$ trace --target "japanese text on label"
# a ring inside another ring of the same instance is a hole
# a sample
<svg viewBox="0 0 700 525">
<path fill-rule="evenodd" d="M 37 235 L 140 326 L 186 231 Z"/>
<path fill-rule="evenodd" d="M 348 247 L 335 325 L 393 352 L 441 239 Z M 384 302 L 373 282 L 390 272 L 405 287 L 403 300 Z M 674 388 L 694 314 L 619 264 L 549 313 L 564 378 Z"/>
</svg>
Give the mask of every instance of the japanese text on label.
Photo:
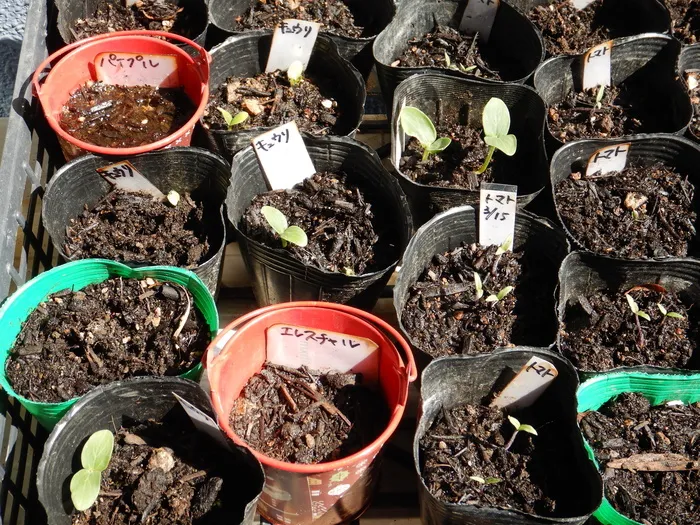
<svg viewBox="0 0 700 525">
<path fill-rule="evenodd" d="M 148 85 L 158 87 L 169 88 L 182 86 L 179 79 L 176 56 L 167 55 L 155 55 L 119 52 L 108 52 L 95 55 L 95 70 L 97 80 L 110 84 L 129 86 Z"/>
<path fill-rule="evenodd" d="M 282 21 L 275 29 L 265 71 L 270 72 L 281 70 L 286 71 L 293 62 L 300 61 L 305 69 L 310 59 L 321 24 L 316 22 L 288 19 Z"/>
<path fill-rule="evenodd" d="M 513 239 L 517 202 L 517 186 L 488 183 L 482 183 L 480 187 L 479 222 L 479 242 L 482 246 L 501 245 L 507 238 Z"/>
<path fill-rule="evenodd" d="M 316 173 L 315 168 L 295 123 L 292 121 L 260 135 L 251 141 L 264 175 L 268 182 L 270 189 L 288 189 Z"/>
<path fill-rule="evenodd" d="M 494 21 L 500 4 L 500 0 L 469 0 L 464 12 L 460 25 L 460 30 L 468 34 L 479 33 L 479 39 L 484 42 L 488 42 Z"/>
<path fill-rule="evenodd" d="M 506 408 L 524 408 L 532 405 L 558 375 L 556 367 L 551 363 L 538 357 L 533 356 L 521 369 L 514 378 L 510 381 L 499 395 L 492 401 L 491 406 Z"/>
<path fill-rule="evenodd" d="M 630 149 L 631 143 L 618 144 L 607 146 L 596 150 L 589 158 L 586 169 L 586 177 L 590 177 L 596 173 L 603 174 L 610 172 L 620 172 L 626 167 L 627 155 Z"/>
<path fill-rule="evenodd" d="M 115 188 L 131 192 L 144 192 L 149 193 L 159 198 L 164 198 L 164 194 L 143 175 L 128 161 L 122 161 L 95 169 L 103 178 Z"/>
<path fill-rule="evenodd" d="M 593 89 L 599 86 L 611 86 L 611 55 L 613 44 L 612 39 L 593 47 L 583 56 L 583 89 Z"/>
</svg>

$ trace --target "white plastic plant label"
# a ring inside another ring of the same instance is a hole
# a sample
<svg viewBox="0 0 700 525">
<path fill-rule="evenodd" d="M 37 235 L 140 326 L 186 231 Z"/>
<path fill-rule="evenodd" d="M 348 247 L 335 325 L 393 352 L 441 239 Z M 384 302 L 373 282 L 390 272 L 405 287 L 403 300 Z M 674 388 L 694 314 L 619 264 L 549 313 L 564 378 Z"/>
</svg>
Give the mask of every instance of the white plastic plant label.
<svg viewBox="0 0 700 525">
<path fill-rule="evenodd" d="M 572 0 L 572 4 L 576 9 L 580 10 L 584 9 L 594 2 L 596 0 Z"/>
<path fill-rule="evenodd" d="M 228 449 L 229 445 L 224 435 L 217 424 L 212 418 L 178 395 L 173 392 L 173 396 L 175 397 L 187 414 L 197 429 L 213 438 L 218 443 L 222 446 Z"/>
<path fill-rule="evenodd" d="M 267 328 L 266 339 L 267 360 L 275 364 L 296 368 L 303 365 L 311 369 L 322 371 L 332 370 L 343 373 L 350 372 L 362 374 L 364 382 L 368 384 L 376 384 L 378 380 L 379 357 L 378 346 L 374 341 L 362 337 L 324 330 L 288 324 L 278 324 Z"/>
<path fill-rule="evenodd" d="M 506 386 L 496 398 L 491 402 L 491 406 L 507 409 L 516 409 L 525 408 L 532 405 L 549 386 L 554 379 L 558 376 L 558 372 L 555 366 L 551 363 L 538 357 L 533 356 L 521 369 L 517 374 Z"/>
<path fill-rule="evenodd" d="M 292 121 L 288 123 L 255 137 L 251 142 L 269 186 L 271 190 L 292 188 L 296 184 L 315 174 L 316 170 L 306 148 L 295 122 Z"/>
<path fill-rule="evenodd" d="M 158 198 L 165 198 L 164 194 L 144 176 L 128 161 L 125 160 L 96 169 L 97 173 L 116 189 L 119 189 L 130 192 L 146 192 Z"/>
<path fill-rule="evenodd" d="M 500 0 L 469 0 L 464 12 L 460 25 L 460 31 L 469 34 L 474 34 L 478 33 L 480 42 L 488 43 L 493 24 L 500 4 Z"/>
<path fill-rule="evenodd" d="M 146 85 L 164 88 L 173 88 L 182 86 L 179 77 L 176 56 L 168 55 L 156 55 L 121 52 L 105 52 L 96 55 L 94 63 L 97 80 L 101 81 L 107 84 L 127 86 L 135 86 Z"/>
<path fill-rule="evenodd" d="M 593 47 L 583 55 L 583 80 L 582 85 L 584 90 L 596 88 L 600 86 L 611 86 L 611 53 L 614 41 L 610 40 Z"/>
<path fill-rule="evenodd" d="M 597 173 L 604 174 L 610 172 L 621 172 L 626 166 L 627 156 L 632 143 L 624 143 L 607 146 L 596 150 L 589 158 L 586 169 L 586 177 L 590 177 Z"/>
<path fill-rule="evenodd" d="M 508 238 L 513 239 L 517 204 L 517 186 L 482 182 L 480 186 L 479 221 L 479 242 L 482 246 L 497 245 L 502 245 Z"/>
<path fill-rule="evenodd" d="M 310 59 L 321 24 L 316 22 L 291 19 L 285 19 L 275 29 L 273 36 L 265 72 L 272 72 L 278 70 L 286 71 L 292 63 L 297 61 L 301 62 L 305 71 Z"/>
</svg>

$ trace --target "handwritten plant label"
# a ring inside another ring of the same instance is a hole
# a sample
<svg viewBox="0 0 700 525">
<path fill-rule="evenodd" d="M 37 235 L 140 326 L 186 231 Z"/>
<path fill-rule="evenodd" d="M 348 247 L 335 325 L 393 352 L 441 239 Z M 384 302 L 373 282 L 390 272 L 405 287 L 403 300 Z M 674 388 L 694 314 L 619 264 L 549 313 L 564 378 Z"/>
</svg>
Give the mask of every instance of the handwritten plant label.
<svg viewBox="0 0 700 525">
<path fill-rule="evenodd" d="M 686 71 L 686 79 L 689 91 L 695 90 L 700 84 L 700 79 L 699 81 L 700 73 L 700 69 L 690 69 Z"/>
<path fill-rule="evenodd" d="M 550 385 L 553 380 L 558 376 L 558 372 L 555 366 L 551 363 L 538 357 L 533 356 L 521 369 L 513 379 L 506 386 L 496 398 L 491 402 L 491 406 L 514 409 L 515 408 L 524 408 L 532 405 L 539 397 Z"/>
<path fill-rule="evenodd" d="M 115 188 L 131 192 L 146 192 L 158 198 L 165 198 L 164 194 L 143 175 L 128 161 L 124 160 L 116 163 L 101 167 L 96 169 L 99 175 Z"/>
<path fill-rule="evenodd" d="M 460 31 L 470 34 L 474 34 L 478 33 L 480 42 L 488 43 L 493 24 L 500 4 L 500 0 L 469 0 L 464 12 L 460 25 Z"/>
<path fill-rule="evenodd" d="M 593 89 L 599 86 L 611 86 L 611 53 L 614 41 L 610 40 L 593 47 L 583 55 L 583 89 Z"/>
<path fill-rule="evenodd" d="M 594 2 L 596 0 L 572 0 L 573 5 L 576 9 L 580 10 L 584 9 Z"/>
<path fill-rule="evenodd" d="M 292 188 L 296 184 L 315 174 L 316 170 L 306 148 L 295 122 L 292 121 L 288 123 L 255 137 L 251 142 L 269 186 L 272 190 Z"/>
<path fill-rule="evenodd" d="M 625 168 L 628 154 L 631 143 L 610 145 L 596 150 L 589 158 L 586 169 L 586 178 L 598 173 L 603 174 L 610 172 L 620 172 Z"/>
<path fill-rule="evenodd" d="M 285 19 L 277 26 L 274 32 L 265 72 L 272 72 L 278 70 L 286 71 L 293 62 L 300 61 L 305 69 L 308 65 L 321 24 L 316 22 L 291 19 Z"/>
<path fill-rule="evenodd" d="M 363 374 L 363 381 L 372 385 L 378 381 L 379 353 L 377 344 L 369 339 L 352 335 L 295 325 L 277 324 L 267 329 L 266 340 L 267 360 L 273 363 L 296 368 L 303 365 L 316 370 L 332 370 L 340 372 L 351 372 Z"/>
<path fill-rule="evenodd" d="M 101 81 L 107 84 L 129 86 L 149 85 L 154 87 L 171 88 L 182 86 L 179 78 L 176 55 L 159 55 L 119 52 L 105 52 L 96 55 L 94 63 L 97 80 Z"/>
<path fill-rule="evenodd" d="M 517 186 L 491 183 L 481 183 L 480 190 L 479 217 L 479 242 L 482 246 L 501 245 L 508 238 L 513 239 L 517 202 Z"/>
<path fill-rule="evenodd" d="M 195 426 L 199 431 L 205 433 L 213 439 L 220 445 L 228 449 L 229 445 L 218 425 L 212 418 L 190 403 L 177 394 L 173 392 L 173 394 Z"/>
</svg>

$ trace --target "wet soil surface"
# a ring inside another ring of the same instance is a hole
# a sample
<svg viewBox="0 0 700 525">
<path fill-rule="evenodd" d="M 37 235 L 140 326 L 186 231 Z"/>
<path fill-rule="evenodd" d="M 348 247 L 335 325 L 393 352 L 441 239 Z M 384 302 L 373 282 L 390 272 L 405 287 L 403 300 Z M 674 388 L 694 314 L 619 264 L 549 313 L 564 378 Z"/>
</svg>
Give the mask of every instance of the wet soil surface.
<svg viewBox="0 0 700 525">
<path fill-rule="evenodd" d="M 195 19 L 188 10 L 166 0 L 138 0 L 132 7 L 127 7 L 124 1 L 101 0 L 98 4 L 97 8 L 91 17 L 76 20 L 71 30 L 76 40 L 110 32 L 132 30 L 153 30 L 171 32 L 190 38 L 198 36 L 192 32 Z"/>
<path fill-rule="evenodd" d="M 68 289 L 51 295 L 30 314 L 15 342 L 6 365 L 8 380 L 19 394 L 33 401 L 62 402 L 84 394 L 93 387 L 133 376 L 174 376 L 188 371 L 198 363 L 210 340 L 210 330 L 194 303 L 192 296 L 181 285 L 159 282 L 149 278 L 145 280 L 114 278 L 73 292 Z"/>
<path fill-rule="evenodd" d="M 155 142 L 166 137 L 181 128 L 194 115 L 195 107 L 182 88 L 156 88 L 149 86 L 141 86 L 127 87 L 90 81 L 75 91 L 63 108 L 59 123 L 62 128 L 77 139 L 102 147 L 115 148 L 135 147 Z"/>
<path fill-rule="evenodd" d="M 582 10 L 576 9 L 570 0 L 561 0 L 550 4 L 536 6 L 527 15 L 541 31 L 545 44 L 546 50 L 549 56 L 581 54 L 585 52 L 592 47 L 613 38 L 633 34 L 616 27 L 617 14 L 615 10 L 614 2 L 595 1 Z M 627 15 L 620 20 L 627 20 Z"/>
<path fill-rule="evenodd" d="M 299 85 L 291 86 L 285 72 L 278 71 L 271 73 L 263 73 L 251 78 L 229 78 L 214 91 L 203 115 L 205 126 L 211 129 L 237 131 L 258 127 L 274 127 L 294 120 L 300 131 L 316 135 L 324 135 L 330 132 L 335 125 L 339 115 L 338 104 L 330 95 L 333 89 L 328 80 L 318 84 L 306 77 Z M 234 116 L 243 111 L 249 115 L 248 119 L 230 129 L 218 108 L 222 108 Z"/>
<path fill-rule="evenodd" d="M 409 290 L 409 297 L 402 310 L 401 321 L 416 346 L 434 357 L 459 354 L 471 355 L 491 351 L 495 348 L 517 344 L 549 345 L 554 338 L 552 315 L 543 305 L 551 303 L 555 277 L 541 262 L 521 253 L 507 252 L 499 255 L 497 245 L 485 248 L 472 244 L 435 256 L 418 280 Z M 489 296 L 497 294 L 509 286 L 515 288 L 496 303 L 485 301 Z M 478 273 L 482 282 L 483 296 L 477 300 L 474 272 Z"/>
<path fill-rule="evenodd" d="M 497 80 L 501 79 L 495 66 L 489 63 L 480 50 L 480 45 L 474 37 L 465 35 L 454 29 L 447 26 L 436 25 L 432 31 L 422 36 L 409 40 L 405 49 L 402 53 L 391 65 L 395 67 L 438 67 L 451 69 L 479 77 Z"/>
<path fill-rule="evenodd" d="M 669 11 L 671 17 L 672 35 L 685 44 L 692 44 L 697 43 L 700 32 L 700 1 L 696 0 L 665 0 L 665 4 Z"/>
<path fill-rule="evenodd" d="M 64 252 L 73 259 L 102 258 L 123 262 L 178 266 L 191 269 L 197 267 L 208 256 L 209 248 L 202 204 L 194 202 L 188 194 L 182 195 L 176 207 L 147 193 L 134 193 L 117 190 L 110 193 L 91 210 L 87 209 L 67 226 Z"/>
<path fill-rule="evenodd" d="M 574 172 L 555 186 L 555 201 L 560 217 L 573 236 L 585 249 L 598 253 L 633 259 L 676 256 L 683 257 L 687 255 L 689 242 L 695 235 L 696 205 L 694 199 L 694 187 L 686 177 L 661 164 L 645 168 L 636 166 L 627 167 L 621 172 L 598 173 L 585 177 L 585 168 L 580 172 Z"/>
<path fill-rule="evenodd" d="M 138 523 L 149 525 L 214 525 L 239 522 L 242 514 L 240 509 L 244 504 L 241 492 L 247 492 L 243 487 L 236 487 L 235 474 L 224 469 L 219 447 L 202 446 L 202 436 L 188 423 L 177 425 L 151 421 L 129 424 L 115 435 L 114 451 L 108 467 L 102 474 L 100 493 L 96 504 L 86 511 L 74 514 L 72 520 L 73 525 L 124 525 Z"/>
<path fill-rule="evenodd" d="M 434 186 L 458 188 L 477 191 L 481 182 L 492 182 L 492 164 L 497 162 L 497 158 L 492 160 L 489 166 L 484 173 L 480 174 L 475 173 L 482 165 L 487 155 L 488 147 L 483 140 L 482 130 L 473 128 L 457 123 L 442 125 L 439 122 L 436 126 L 438 137 L 448 137 L 452 139 L 451 144 L 443 151 L 429 157 L 426 161 L 422 161 L 423 148 L 417 138 L 407 137 L 408 141 L 401 157 L 399 167 L 403 174 L 418 183 Z M 499 157 L 497 152 L 494 156 Z"/>
<path fill-rule="evenodd" d="M 649 287 L 638 287 L 628 292 L 641 310 L 649 316 L 650 320 L 639 317 L 633 313 L 624 292 L 597 292 L 587 296 L 579 296 L 576 302 L 568 304 L 560 331 L 561 351 L 578 369 L 589 371 L 603 371 L 618 367 L 648 365 L 679 368 L 685 368 L 692 356 L 697 336 L 696 329 L 689 326 L 688 311 L 676 294 L 666 291 L 657 284 Z M 662 313 L 659 304 L 663 307 L 669 316 Z M 676 317 L 673 313 L 680 314 L 682 318 Z"/>
<path fill-rule="evenodd" d="M 540 473 L 542 467 L 533 455 L 540 439 L 525 432 L 519 432 L 510 447 L 506 451 L 506 446 L 513 434 L 514 428 L 503 409 L 468 404 L 441 411 L 429 430 L 420 440 L 421 475 L 428 489 L 435 498 L 446 503 L 511 508 L 539 515 L 552 515 L 556 513 L 556 503 L 547 492 Z M 472 475 L 485 481 L 473 480 Z M 521 423 L 530 423 L 527 419 L 522 419 Z"/>
<path fill-rule="evenodd" d="M 388 411 L 382 395 L 362 384 L 362 375 L 347 373 L 323 373 L 303 367 L 296 369 L 266 363 L 262 370 L 248 381 L 240 397 L 234 403 L 230 417 L 230 423 L 235 433 L 242 438 L 254 449 L 274 459 L 296 463 L 311 464 L 336 460 L 354 454 L 374 441 L 388 425 Z"/>
<path fill-rule="evenodd" d="M 602 406 L 599 410 L 580 414 L 582 431 L 594 451 L 603 473 L 606 497 L 617 511 L 636 522 L 652 525 L 691 525 L 699 523 L 700 493 L 700 470 L 659 471 L 662 466 L 637 456 L 641 454 L 661 454 L 657 459 L 683 464 L 700 459 L 700 404 L 670 407 L 663 405 L 651 407 L 649 401 L 639 394 L 624 393 Z M 637 463 L 638 471 L 621 468 L 623 461 L 633 466 L 633 459 Z M 645 472 L 641 468 L 654 469 Z"/>
<path fill-rule="evenodd" d="M 275 207 L 284 214 L 290 226 L 297 225 L 307 234 L 308 244 L 304 248 L 289 243 L 286 248 L 292 256 L 307 265 L 333 272 L 341 272 L 351 275 L 359 275 L 390 265 L 389 259 L 382 267 L 384 257 L 375 251 L 374 245 L 381 237 L 375 230 L 372 204 L 368 203 L 359 188 L 348 183 L 346 174 L 323 172 L 310 177 L 290 190 L 275 190 L 256 196 L 242 217 L 240 228 L 248 236 L 270 247 L 282 248 L 281 240 L 259 210 L 264 206 Z M 383 224 L 377 228 L 386 228 Z"/>
<path fill-rule="evenodd" d="M 285 19 L 292 19 L 321 22 L 323 32 L 354 38 L 374 36 L 370 34 L 364 34 L 364 28 L 356 25 L 353 14 L 345 3 L 339 0 L 253 0 L 250 7 L 243 15 L 236 17 L 234 31 L 245 31 L 253 29 L 273 29 Z"/>
<path fill-rule="evenodd" d="M 596 100 L 598 89 L 579 92 L 570 91 L 563 102 L 551 106 L 548 111 L 548 124 L 551 134 L 557 139 L 563 142 L 567 142 L 583 138 L 610 138 L 631 135 L 651 130 L 652 122 L 642 106 L 637 106 L 639 100 L 633 89 L 623 84 L 618 86 L 610 86 L 605 88 L 603 97 L 598 107 Z"/>
</svg>

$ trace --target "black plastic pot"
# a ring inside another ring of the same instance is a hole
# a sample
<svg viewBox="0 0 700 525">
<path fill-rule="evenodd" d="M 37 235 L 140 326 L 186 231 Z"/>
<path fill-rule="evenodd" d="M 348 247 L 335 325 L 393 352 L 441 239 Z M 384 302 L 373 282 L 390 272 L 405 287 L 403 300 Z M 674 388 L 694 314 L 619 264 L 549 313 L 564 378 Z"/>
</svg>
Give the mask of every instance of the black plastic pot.
<svg viewBox="0 0 700 525">
<path fill-rule="evenodd" d="M 417 106 L 436 123 L 438 113 L 447 118 L 456 118 L 474 128 L 482 128 L 482 110 L 491 97 L 499 97 L 506 103 L 511 115 L 511 132 L 518 138 L 518 150 L 512 158 L 497 152 L 493 166 L 495 182 L 518 185 L 518 205 L 524 206 L 533 200 L 548 184 L 548 163 L 545 152 L 543 135 L 545 116 L 544 102 L 531 87 L 512 84 L 490 84 L 477 81 L 430 73 L 412 77 L 402 82 L 395 91 L 391 132 L 392 146 L 390 160 L 399 177 L 399 181 L 409 200 L 416 229 L 435 214 L 456 206 L 478 204 L 479 191 L 432 186 L 415 182 L 400 171 L 400 157 L 407 139 L 400 128 L 399 117 L 402 106 Z"/>
<path fill-rule="evenodd" d="M 223 205 L 229 183 L 230 169 L 228 163 L 217 155 L 205 150 L 189 147 L 178 147 L 148 153 L 128 158 L 134 167 L 166 195 L 171 189 L 183 194 L 188 192 L 196 199 L 200 199 L 205 203 L 203 221 L 209 228 L 209 238 L 210 250 L 204 261 L 193 270 L 202 280 L 215 297 L 218 291 L 226 239 Z M 88 155 L 69 162 L 56 172 L 47 186 L 42 205 L 42 218 L 44 226 L 50 235 L 55 248 L 63 259 L 72 260 L 63 250 L 67 226 L 72 218 L 79 216 L 85 209 L 94 207 L 113 188 L 95 170 L 123 159 L 108 158 Z M 135 262 L 128 262 L 133 266 L 142 265 Z"/>
<path fill-rule="evenodd" d="M 368 77 L 374 63 L 371 48 L 374 38 L 387 26 L 393 17 L 396 9 L 393 0 L 343 0 L 349 7 L 357 24 L 365 28 L 361 38 L 355 38 L 342 36 L 325 31 L 322 25 L 320 33 L 329 38 L 335 43 L 341 56 L 352 63 L 360 72 L 364 78 Z M 250 31 L 242 32 L 235 30 L 235 19 L 245 13 L 251 5 L 251 0 L 209 0 L 210 15 L 214 31 L 211 41 L 217 43 L 232 34 L 248 34 Z"/>
<path fill-rule="evenodd" d="M 560 325 L 563 331 L 567 310 L 577 305 L 579 296 L 588 296 L 598 291 L 624 292 L 635 286 L 647 284 L 657 284 L 676 294 L 687 307 L 700 303 L 700 261 L 689 258 L 671 258 L 660 261 L 634 261 L 602 256 L 584 252 L 573 252 L 563 260 L 559 273 L 559 286 L 557 312 Z M 620 371 L 641 371 L 653 373 L 663 372 L 669 368 L 654 366 L 635 366 L 633 367 L 619 367 L 603 372 Z M 696 348 L 686 367 L 690 375 L 700 369 L 700 352 Z M 583 378 L 601 373 L 596 371 L 579 369 L 579 373 Z M 698 323 L 697 315 L 691 307 L 689 314 L 691 325 Z M 562 348 L 561 329 L 558 338 L 558 347 Z"/>
<path fill-rule="evenodd" d="M 330 38 L 318 35 L 306 73 L 312 79 L 316 78 L 329 79 L 334 91 L 329 93 L 338 103 L 340 115 L 332 130 L 333 135 L 353 137 L 362 120 L 366 96 L 365 83 L 356 69 L 346 60 L 339 55 L 336 46 Z M 251 77 L 264 72 L 269 53 L 272 35 L 271 31 L 256 31 L 233 36 L 211 50 L 212 60 L 209 79 L 210 93 L 214 93 L 230 76 Z M 242 131 L 230 131 L 210 130 L 200 121 L 209 147 L 229 160 L 240 150 L 250 145 L 250 140 L 273 127 L 248 128 Z"/>
<path fill-rule="evenodd" d="M 395 18 L 377 38 L 373 45 L 373 52 L 376 63 L 378 78 L 386 107 L 391 109 L 394 91 L 400 82 L 417 73 L 436 72 L 464 78 L 476 78 L 471 74 L 446 68 L 428 67 L 397 67 L 391 65 L 406 47 L 410 39 L 422 36 L 432 29 L 436 23 L 458 28 L 467 2 L 463 0 L 403 0 Z M 544 47 L 540 34 L 528 19 L 507 3 L 501 2 L 490 36 L 489 43 L 481 48 L 485 58 L 499 59 L 504 65 L 499 72 L 503 81 L 522 83 L 529 78 L 544 58 Z"/>
<path fill-rule="evenodd" d="M 687 82 L 686 75 L 687 71 L 700 69 L 700 43 L 684 46 L 680 54 L 678 62 L 678 73 L 687 90 Z M 695 140 L 700 142 L 700 135 L 693 130 L 692 124 L 688 126 L 687 135 Z M 699 117 L 697 114 L 699 106 L 693 105 L 693 114 L 692 121 L 696 121 Z"/>
<path fill-rule="evenodd" d="M 64 43 L 68 44 L 77 40 L 72 30 L 76 20 L 93 16 L 103 0 L 56 0 L 55 4 L 57 8 L 57 25 L 58 31 Z M 204 0 L 173 0 L 173 2 L 189 13 L 191 30 L 194 34 L 187 38 L 204 47 L 209 23 L 209 12 L 208 3 Z"/>
<path fill-rule="evenodd" d="M 358 186 L 372 206 L 379 240 L 375 245 L 376 259 L 387 261 L 386 266 L 370 273 L 354 276 L 338 272 L 330 272 L 305 265 L 291 256 L 286 249 L 272 248 L 248 237 L 240 229 L 241 218 L 255 196 L 267 192 L 268 188 L 252 147 L 242 150 L 233 158 L 231 183 L 226 200 L 228 217 L 234 228 L 244 261 L 253 282 L 253 288 L 258 304 L 262 306 L 288 301 L 317 300 L 347 304 L 371 310 L 401 257 L 410 236 L 412 223 L 406 199 L 396 179 L 384 169 L 376 153 L 363 144 L 346 137 L 328 137 L 320 139 L 304 138 L 306 146 L 317 171 L 344 171 L 347 175 L 348 183 Z"/>
<path fill-rule="evenodd" d="M 70 525 L 73 511 L 69 487 L 71 477 L 80 467 L 80 452 L 86 440 L 92 433 L 103 429 L 114 430 L 124 424 L 152 420 L 188 428 L 193 424 L 173 394 L 178 395 L 210 417 L 214 417 L 209 397 L 195 382 L 179 378 L 155 378 L 145 377 L 116 382 L 95 389 L 81 398 L 61 420 L 51 433 L 45 445 L 43 455 L 39 463 L 36 480 L 39 498 L 47 513 L 49 525 Z M 220 447 L 224 476 L 224 490 L 229 494 L 235 494 L 234 498 L 224 500 L 226 505 L 231 505 L 228 523 L 253 524 L 257 502 L 262 492 L 264 481 L 262 466 L 247 448 L 237 446 L 230 442 L 226 448 L 202 432 L 200 447 L 205 448 Z"/>
<path fill-rule="evenodd" d="M 433 357 L 415 344 L 401 320 L 403 309 L 409 297 L 409 289 L 413 286 L 435 254 L 453 250 L 463 243 L 478 243 L 478 224 L 476 210 L 469 206 L 461 206 L 437 215 L 422 226 L 415 234 L 405 250 L 400 271 L 394 287 L 393 297 L 394 307 L 398 317 L 399 326 L 406 338 L 411 343 L 418 369 L 423 370 Z M 545 271 L 552 278 L 547 282 L 542 282 L 541 286 L 552 290 L 545 295 L 551 298 L 536 311 L 522 312 L 523 322 L 530 323 L 534 320 L 539 321 L 526 331 L 528 341 L 514 341 L 514 344 L 535 344 L 546 347 L 555 341 L 557 325 L 554 313 L 554 293 L 557 273 L 562 260 L 570 250 L 563 231 L 545 219 L 536 216 L 525 211 L 520 211 L 516 217 L 513 250 L 524 251 L 537 257 Z"/>
<path fill-rule="evenodd" d="M 686 176 L 696 189 L 700 189 L 700 174 L 697 169 L 700 164 L 700 146 L 686 138 L 667 134 L 643 134 L 626 138 L 610 139 L 591 139 L 571 142 L 558 150 L 552 158 L 550 166 L 550 176 L 553 199 L 559 220 L 570 239 L 576 247 L 589 251 L 571 232 L 561 217 L 554 188 L 573 172 L 583 170 L 592 154 L 597 150 L 606 146 L 621 143 L 631 143 L 627 158 L 627 165 L 649 166 L 658 163 L 674 168 Z M 688 256 L 700 255 L 700 239 L 696 236 L 688 244 Z M 693 201 L 698 202 L 700 194 L 696 191 Z M 699 227 L 696 220 L 695 229 Z M 665 257 L 662 253 L 657 257 Z"/>
<path fill-rule="evenodd" d="M 647 123 L 647 132 L 673 133 L 683 135 L 692 117 L 692 108 L 685 88 L 676 73 L 676 63 L 680 50 L 680 43 L 670 36 L 659 34 L 646 34 L 614 40 L 611 55 L 611 83 L 616 86 L 624 83 L 638 88 L 639 98 L 638 103 L 646 105 L 654 110 L 655 121 Z M 535 88 L 548 107 L 563 101 L 571 90 L 581 91 L 582 87 L 582 65 L 583 55 L 553 57 L 538 67 L 533 78 Z M 550 155 L 565 143 L 553 135 L 547 123 L 546 142 Z"/>
<path fill-rule="evenodd" d="M 560 356 L 542 348 L 517 347 L 513 349 L 472 357 L 445 357 L 433 361 L 422 373 L 420 417 L 413 445 L 415 469 L 419 477 L 419 496 L 422 522 L 427 525 L 506 525 L 583 524 L 601 503 L 603 494 L 602 480 L 593 462 L 589 460 L 576 419 L 576 393 L 578 378 L 571 364 Z M 533 356 L 547 360 L 557 367 L 558 376 L 544 393 L 534 403 L 529 422 L 541 430 L 535 446 L 546 447 L 550 469 L 547 474 L 547 487 L 554 494 L 561 517 L 542 517 L 515 510 L 474 505 L 462 505 L 440 502 L 429 492 L 421 476 L 420 440 L 427 432 L 440 411 L 467 403 L 480 404 L 494 389 L 504 374 L 515 373 Z"/>
</svg>

